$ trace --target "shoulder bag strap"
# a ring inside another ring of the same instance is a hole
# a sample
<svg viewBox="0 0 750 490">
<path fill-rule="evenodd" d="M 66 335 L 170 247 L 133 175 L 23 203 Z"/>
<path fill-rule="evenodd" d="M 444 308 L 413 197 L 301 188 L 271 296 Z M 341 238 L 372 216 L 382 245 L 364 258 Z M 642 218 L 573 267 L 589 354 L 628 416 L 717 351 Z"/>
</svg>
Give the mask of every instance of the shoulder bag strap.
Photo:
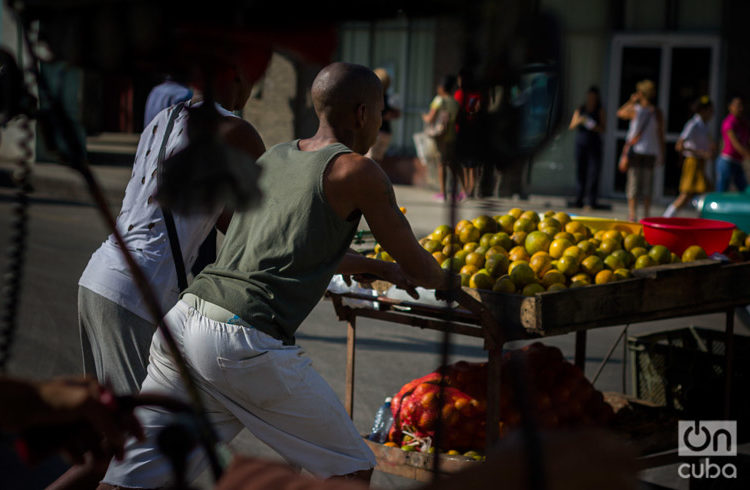
<svg viewBox="0 0 750 490">
<path fill-rule="evenodd" d="M 175 223 L 174 218 L 170 210 L 163 206 L 161 208 L 164 218 L 171 250 L 176 270 L 178 287 L 181 293 L 187 288 L 187 276 Z M 162 164 L 165 157 L 167 143 L 173 128 L 176 117 L 181 111 L 184 105 L 184 101 L 173 107 L 164 135 L 158 156 L 157 164 L 161 173 Z"/>
</svg>

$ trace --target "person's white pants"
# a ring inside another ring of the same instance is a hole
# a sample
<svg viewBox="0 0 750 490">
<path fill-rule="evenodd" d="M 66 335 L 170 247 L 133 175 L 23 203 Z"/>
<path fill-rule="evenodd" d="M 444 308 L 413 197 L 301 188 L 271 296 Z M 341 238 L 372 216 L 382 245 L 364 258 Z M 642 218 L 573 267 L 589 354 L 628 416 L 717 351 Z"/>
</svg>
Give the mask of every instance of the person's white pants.
<svg viewBox="0 0 750 490">
<path fill-rule="evenodd" d="M 210 420 L 222 441 L 229 441 L 244 427 L 283 456 L 290 464 L 303 468 L 322 478 L 369 469 L 375 467 L 375 458 L 358 433 L 332 389 L 312 367 L 311 362 L 298 346 L 286 346 L 280 341 L 253 328 L 218 322 L 202 315 L 181 300 L 166 316 L 165 320 L 181 349 L 198 384 Z M 145 442 L 129 441 L 124 461 L 112 461 L 103 482 L 126 487 L 153 488 L 165 486 L 171 481 L 171 469 L 167 460 L 157 449 L 156 438 L 162 429 L 175 420 L 174 414 L 155 408 L 138 408 L 136 413 L 144 428 L 147 437 Z M 161 334 L 157 332 L 152 341 L 147 377 L 142 386 L 141 393 L 157 393 L 187 401 L 186 393 Z M 188 481 L 192 481 L 208 465 L 203 449 L 193 450 L 189 460 Z"/>
</svg>

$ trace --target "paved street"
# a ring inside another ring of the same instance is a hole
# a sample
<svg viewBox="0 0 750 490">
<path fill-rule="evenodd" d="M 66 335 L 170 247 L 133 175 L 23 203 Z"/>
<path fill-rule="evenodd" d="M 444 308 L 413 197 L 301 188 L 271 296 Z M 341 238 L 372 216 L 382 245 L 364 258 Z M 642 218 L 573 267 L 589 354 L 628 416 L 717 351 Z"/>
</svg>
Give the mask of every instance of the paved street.
<svg viewBox="0 0 750 490">
<path fill-rule="evenodd" d="M 93 207 L 84 202 L 63 201 L 37 196 L 32 203 L 29 243 L 22 295 L 20 324 L 9 370 L 15 375 L 33 378 L 80 372 L 76 310 L 77 280 L 90 255 L 107 234 Z M 368 430 L 377 407 L 403 384 L 434 369 L 437 364 L 440 337 L 439 333 L 363 319 L 358 323 L 357 379 L 355 405 L 355 422 L 361 433 Z M 303 325 L 298 335 L 298 341 L 304 347 L 317 369 L 343 400 L 346 332 L 344 323 L 338 322 L 329 303 L 322 301 Z M 401 186 L 397 191 L 399 203 L 408 209 L 407 213 L 419 237 L 427 234 L 437 225 L 445 221 L 446 211 L 442 205 L 432 202 L 430 192 Z M 590 332 L 586 372 L 591 377 L 620 331 L 620 326 Z M 723 328 L 722 316 L 710 315 L 701 317 L 633 326 L 629 334 L 690 325 Z M 621 390 L 622 348 L 619 347 L 595 386 L 602 390 Z M 453 337 L 452 353 L 454 359 L 483 360 L 484 356 L 480 340 Z M 509 202 L 493 200 L 483 203 L 474 201 L 461 206 L 461 217 L 472 217 L 481 212 L 492 214 L 507 210 Z M 3 240 L 0 266 L 4 267 L 9 224 L 9 189 L 0 187 L 0 236 Z M 242 452 L 273 457 L 272 452 L 244 431 L 233 444 Z M 377 473 L 373 485 L 385 488 L 405 488 L 413 486 L 413 482 Z M 559 346 L 570 359 L 573 353 L 573 335 L 549 339 L 547 343 Z M 537 209 L 560 208 L 562 203 L 540 200 L 518 205 Z M 668 469 L 652 473 L 649 477 L 663 482 L 676 473 Z"/>
</svg>

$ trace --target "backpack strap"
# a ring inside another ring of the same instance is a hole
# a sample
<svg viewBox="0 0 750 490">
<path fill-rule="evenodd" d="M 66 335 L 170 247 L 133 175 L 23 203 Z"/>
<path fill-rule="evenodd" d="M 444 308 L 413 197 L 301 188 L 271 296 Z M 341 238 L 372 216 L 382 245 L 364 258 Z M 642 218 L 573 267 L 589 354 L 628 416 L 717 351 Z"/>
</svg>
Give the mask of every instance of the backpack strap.
<svg viewBox="0 0 750 490">
<path fill-rule="evenodd" d="M 173 215 L 168 208 L 161 206 L 162 213 L 164 218 L 172 255 L 176 270 L 178 287 L 180 292 L 184 291 L 188 287 L 186 269 L 183 258 Z M 175 122 L 176 117 L 180 113 L 186 102 L 181 102 L 173 107 L 164 135 L 158 156 L 157 164 L 160 173 L 165 156 L 167 143 Z"/>
</svg>

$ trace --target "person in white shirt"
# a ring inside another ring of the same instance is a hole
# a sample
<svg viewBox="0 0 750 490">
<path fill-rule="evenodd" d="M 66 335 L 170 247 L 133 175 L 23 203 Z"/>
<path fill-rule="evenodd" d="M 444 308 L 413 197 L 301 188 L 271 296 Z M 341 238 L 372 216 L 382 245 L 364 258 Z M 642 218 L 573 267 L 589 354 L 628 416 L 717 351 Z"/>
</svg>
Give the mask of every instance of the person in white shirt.
<svg viewBox="0 0 750 490">
<path fill-rule="evenodd" d="M 684 157 L 679 188 L 680 193 L 676 200 L 670 204 L 663 215 L 665 217 L 672 217 L 693 195 L 705 193 L 708 187 L 705 171 L 705 162 L 712 159 L 716 149 L 716 145 L 710 135 L 708 124 L 714 113 L 713 104 L 708 96 L 704 96 L 694 103 L 693 108 L 694 115 L 685 125 L 675 146 L 677 151 Z"/>
<path fill-rule="evenodd" d="M 84 372 L 95 375 L 99 381 L 108 383 L 116 394 L 137 393 L 145 377 L 151 340 L 156 328 L 114 237 L 110 235 L 92 256 L 79 281 L 78 309 Z M 190 101 L 162 110 L 144 129 L 136 152 L 132 176 L 128 184 L 117 224 L 130 252 L 147 277 L 158 297 L 162 310 L 166 313 L 177 301 L 179 292 L 176 267 L 162 210 L 154 197 L 157 190 L 158 159 L 172 111 L 179 110 L 166 141 L 165 159 L 179 151 L 188 144 L 188 109 L 201 104 L 200 82 L 194 86 L 194 96 Z M 223 118 L 219 131 L 226 143 L 244 151 L 256 160 L 265 150 L 263 142 L 253 126 L 229 112 L 243 108 L 249 96 L 252 84 L 260 77 L 270 57 L 270 52 L 261 54 L 238 48 L 230 57 L 219 61 L 213 73 L 212 87 L 217 107 Z M 184 266 L 188 270 L 198 254 L 198 248 L 215 225 L 223 233 L 228 225 L 232 213 L 219 208 L 209 212 L 187 215 L 173 214 Z M 259 57 L 265 57 L 265 63 L 258 63 Z"/>
<path fill-rule="evenodd" d="M 618 109 L 617 114 L 618 118 L 630 121 L 626 144 L 631 150 L 628 155 L 626 169 L 620 168 L 627 172 L 626 194 L 628 201 L 628 220 L 635 222 L 637 218 L 636 213 L 637 199 L 642 197 L 644 209 L 644 216 L 649 216 L 651 199 L 653 191 L 653 176 L 654 166 L 664 164 L 664 124 L 662 112 L 653 104 L 656 94 L 656 86 L 651 80 L 643 80 L 636 85 L 636 91 L 625 104 Z"/>
</svg>

